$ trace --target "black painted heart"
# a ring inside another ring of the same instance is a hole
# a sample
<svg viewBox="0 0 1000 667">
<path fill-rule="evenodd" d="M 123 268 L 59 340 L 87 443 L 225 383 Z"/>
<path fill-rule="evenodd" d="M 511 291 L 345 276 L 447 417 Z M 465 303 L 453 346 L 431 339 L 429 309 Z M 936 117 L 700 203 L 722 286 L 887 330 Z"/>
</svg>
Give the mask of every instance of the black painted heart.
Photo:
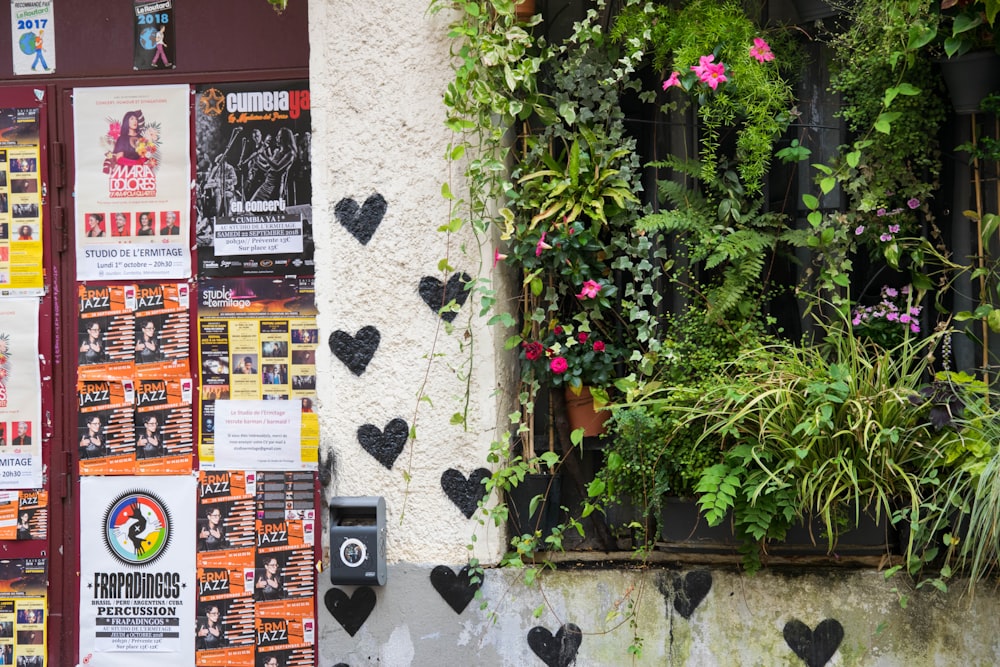
<svg viewBox="0 0 1000 667">
<path fill-rule="evenodd" d="M 452 275 L 445 284 L 435 277 L 427 276 L 421 278 L 418 290 L 420 295 L 426 304 L 445 321 L 451 323 L 457 316 L 459 311 L 449 309 L 443 312 L 440 310 L 445 306 L 453 302 L 460 308 L 468 298 L 469 293 L 465 286 L 473 279 L 465 272 Z"/>
<path fill-rule="evenodd" d="M 324 601 L 327 608 L 333 616 L 341 625 L 349 635 L 353 637 L 365 622 L 375 607 L 376 595 L 373 589 L 369 587 L 361 587 L 356 589 L 353 595 L 349 597 L 342 589 L 332 588 L 325 593 Z"/>
<path fill-rule="evenodd" d="M 346 332 L 338 330 L 333 332 L 329 339 L 330 348 L 333 354 L 357 376 L 362 375 L 375 353 L 380 343 L 380 333 L 374 326 L 364 326 L 353 336 Z"/>
<path fill-rule="evenodd" d="M 357 438 L 363 449 L 370 454 L 385 467 L 391 470 L 395 460 L 403 450 L 409 434 L 409 429 L 406 421 L 401 418 L 395 418 L 387 424 L 384 431 L 371 424 L 364 424 L 357 430 Z"/>
<path fill-rule="evenodd" d="M 484 468 L 478 468 L 467 478 L 460 472 L 454 469 L 448 469 L 442 474 L 441 481 L 442 488 L 447 496 L 467 518 L 471 518 L 478 506 L 479 501 L 485 496 L 486 490 L 483 481 L 491 476 L 490 471 Z"/>
<path fill-rule="evenodd" d="M 575 661 L 576 655 L 582 641 L 582 631 L 574 624 L 570 623 L 562 626 L 554 636 L 545 627 L 534 627 L 528 632 L 527 639 L 529 647 L 548 667 L 566 667 Z"/>
<path fill-rule="evenodd" d="M 786 642 L 796 655 L 802 659 L 808 667 L 824 667 L 836 652 L 844 637 L 844 628 L 836 619 L 827 619 L 819 623 L 813 631 L 806 624 L 794 618 L 784 626 L 783 633 Z"/>
<path fill-rule="evenodd" d="M 473 581 L 468 566 L 463 567 L 456 575 L 448 566 L 438 565 L 431 571 L 430 580 L 433 587 L 446 602 L 457 614 L 461 614 L 470 602 L 474 599 L 476 592 L 481 587 L 481 581 Z"/>
<path fill-rule="evenodd" d="M 354 236 L 361 244 L 366 245 L 373 236 L 381 222 L 387 210 L 387 203 L 381 195 L 377 193 L 368 197 L 360 208 L 352 198 L 344 198 L 336 204 L 334 210 L 335 216 L 342 226 Z"/>
<path fill-rule="evenodd" d="M 676 611 L 685 619 L 690 619 L 693 613 L 710 591 L 712 584 L 712 574 L 706 570 L 696 570 L 683 575 L 675 574 L 673 578 L 673 605 Z"/>
</svg>

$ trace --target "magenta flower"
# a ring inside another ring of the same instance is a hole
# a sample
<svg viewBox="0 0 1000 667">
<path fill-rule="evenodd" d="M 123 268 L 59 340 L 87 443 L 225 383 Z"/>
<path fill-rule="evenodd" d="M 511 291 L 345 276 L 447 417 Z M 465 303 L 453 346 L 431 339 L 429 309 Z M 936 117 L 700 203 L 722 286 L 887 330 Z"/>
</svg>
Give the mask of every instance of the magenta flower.
<svg viewBox="0 0 1000 667">
<path fill-rule="evenodd" d="M 679 79 L 679 73 L 675 71 L 671 73 L 669 78 L 663 82 L 663 90 L 667 90 L 669 88 L 674 86 L 679 87 L 683 87 Z"/>
<path fill-rule="evenodd" d="M 892 235 L 887 233 L 884 233 L 879 236 L 881 242 L 887 242 L 893 240 L 893 236 Z"/>
<path fill-rule="evenodd" d="M 898 233 L 900 230 L 900 225 L 896 224 L 888 226 L 888 231 L 893 234 Z"/>
<path fill-rule="evenodd" d="M 912 198 L 907 201 L 907 205 L 912 211 L 912 209 L 916 209 L 920 204 L 920 200 L 916 198 Z"/>
<path fill-rule="evenodd" d="M 750 55 L 755 58 L 761 63 L 774 60 L 774 54 L 771 52 L 769 44 L 762 38 L 755 38 L 753 46 L 750 49 Z"/>
<path fill-rule="evenodd" d="M 898 295 L 898 291 L 894 288 L 887 286 L 883 288 L 883 293 L 884 297 L 889 298 L 896 298 Z"/>
<path fill-rule="evenodd" d="M 911 332 L 917 334 L 915 333 L 920 333 L 920 327 L 918 322 L 914 321 L 915 322 L 911 322 L 910 327 Z"/>
<path fill-rule="evenodd" d="M 593 343 L 593 350 L 597 352 L 603 352 L 605 349 L 605 342 L 598 340 Z"/>
<path fill-rule="evenodd" d="M 699 65 L 690 67 L 702 82 L 707 84 L 711 89 L 716 90 L 719 84 L 728 80 L 725 75 L 725 67 L 723 63 L 714 63 L 714 55 L 700 56 Z"/>
<path fill-rule="evenodd" d="M 865 231 L 865 227 L 863 225 L 859 225 L 855 230 L 855 236 L 860 235 Z"/>
<path fill-rule="evenodd" d="M 565 373 L 568 369 L 568 365 L 567 361 L 564 357 L 558 356 L 553 358 L 550 362 L 550 369 L 553 373 L 558 374 Z"/>
<path fill-rule="evenodd" d="M 551 249 L 553 247 L 545 242 L 546 232 L 543 232 L 536 246 L 535 254 L 537 258 L 541 255 L 543 250 Z"/>
<path fill-rule="evenodd" d="M 880 217 L 883 216 L 887 215 L 888 211 L 884 208 L 880 208 L 876 210 L 876 215 Z"/>
<path fill-rule="evenodd" d="M 589 334 L 586 332 L 579 332 L 577 335 L 577 341 L 582 344 L 586 342 L 589 338 Z"/>
<path fill-rule="evenodd" d="M 494 255 L 493 266 L 494 269 L 499 262 L 505 260 L 508 255 L 500 253 L 499 249 L 495 249 Z"/>
<path fill-rule="evenodd" d="M 579 299 L 592 299 L 597 297 L 602 287 L 601 284 L 593 280 L 588 280 L 583 283 L 580 293 L 575 296 Z"/>
</svg>

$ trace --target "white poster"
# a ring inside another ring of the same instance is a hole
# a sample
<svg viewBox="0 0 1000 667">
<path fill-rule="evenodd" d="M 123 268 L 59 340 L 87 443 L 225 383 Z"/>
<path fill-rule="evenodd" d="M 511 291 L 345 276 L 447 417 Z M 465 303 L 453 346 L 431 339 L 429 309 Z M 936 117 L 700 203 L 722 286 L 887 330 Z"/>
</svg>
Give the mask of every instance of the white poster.
<svg viewBox="0 0 1000 667">
<path fill-rule="evenodd" d="M 77 280 L 158 279 L 188 278 L 191 274 L 190 231 L 190 166 L 189 87 L 182 85 L 103 88 L 76 88 L 74 94 L 75 171 L 76 175 L 75 210 Z"/>
<path fill-rule="evenodd" d="M 13 70 L 15 75 L 34 75 L 55 73 L 56 67 L 55 36 L 55 23 L 53 19 L 52 0 L 11 0 L 11 18 L 13 57 Z"/>
<path fill-rule="evenodd" d="M 31 297 L 0 300 L 0 489 L 18 489 L 39 488 L 43 486 L 41 458 L 41 389 L 39 365 L 38 331 L 39 300 Z"/>
<path fill-rule="evenodd" d="M 315 465 L 303 463 L 300 439 L 302 418 L 300 401 L 276 400 L 219 400 L 215 402 L 214 466 L 219 469 L 255 469 L 259 471 L 315 469 Z"/>
<path fill-rule="evenodd" d="M 81 479 L 81 513 L 80 582 L 80 663 L 95 667 L 193 667 L 194 663 L 195 596 L 197 589 L 195 550 L 196 479 L 191 476 L 156 476 L 148 477 L 86 477 Z"/>
</svg>

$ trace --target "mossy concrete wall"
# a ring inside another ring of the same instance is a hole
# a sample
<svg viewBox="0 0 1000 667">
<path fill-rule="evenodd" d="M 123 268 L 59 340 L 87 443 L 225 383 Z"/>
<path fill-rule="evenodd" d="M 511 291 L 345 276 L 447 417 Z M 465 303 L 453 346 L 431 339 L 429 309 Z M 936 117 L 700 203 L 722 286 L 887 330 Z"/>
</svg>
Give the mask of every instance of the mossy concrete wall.
<svg viewBox="0 0 1000 667">
<path fill-rule="evenodd" d="M 903 667 L 1000 664 L 1000 598 L 990 589 L 971 599 L 930 590 L 912 594 L 905 610 L 879 571 L 766 571 L 751 578 L 725 569 L 567 569 L 546 573 L 538 587 L 524 588 L 517 572 L 488 570 L 482 588 L 487 607 L 481 610 L 460 570 L 471 554 L 494 563 L 502 550 L 502 536 L 478 525 L 473 515 L 490 441 L 501 437 L 513 390 L 510 356 L 499 352 L 507 332 L 487 328 L 476 295 L 467 295 L 450 323 L 436 312 L 434 300 L 463 296 L 449 285 L 462 273 L 505 287 L 492 268 L 492 239 L 437 231 L 455 214 L 440 192 L 443 181 L 458 182 L 444 157 L 451 139 L 441 98 L 449 82 L 447 16 L 428 14 L 428 0 L 289 0 L 309 2 L 317 284 L 320 329 L 333 343 L 318 358 L 323 460 L 334 460 L 326 496 L 384 496 L 388 511 L 388 583 L 382 587 L 331 586 L 327 570 L 321 575 L 319 653 L 321 667 L 376 665 L 628 665 L 634 636 L 643 639 L 638 665 L 879 665 Z M 456 413 L 467 415 L 464 425 L 451 424 Z M 632 610 L 637 623 L 634 632 L 627 618 Z"/>
</svg>

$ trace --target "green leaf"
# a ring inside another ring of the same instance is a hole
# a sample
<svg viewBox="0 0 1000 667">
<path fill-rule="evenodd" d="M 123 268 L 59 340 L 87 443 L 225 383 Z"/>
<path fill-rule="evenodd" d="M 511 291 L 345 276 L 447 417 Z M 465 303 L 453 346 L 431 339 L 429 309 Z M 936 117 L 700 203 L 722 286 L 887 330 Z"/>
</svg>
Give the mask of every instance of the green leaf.
<svg viewBox="0 0 1000 667">
<path fill-rule="evenodd" d="M 827 194 L 831 192 L 836 186 L 836 178 L 832 177 L 822 178 L 819 184 L 821 190 L 823 194 Z"/>
<path fill-rule="evenodd" d="M 819 200 L 816 196 L 809 194 L 802 194 L 802 200 L 805 205 L 809 210 L 814 211 L 818 210 L 819 204 Z"/>
</svg>

